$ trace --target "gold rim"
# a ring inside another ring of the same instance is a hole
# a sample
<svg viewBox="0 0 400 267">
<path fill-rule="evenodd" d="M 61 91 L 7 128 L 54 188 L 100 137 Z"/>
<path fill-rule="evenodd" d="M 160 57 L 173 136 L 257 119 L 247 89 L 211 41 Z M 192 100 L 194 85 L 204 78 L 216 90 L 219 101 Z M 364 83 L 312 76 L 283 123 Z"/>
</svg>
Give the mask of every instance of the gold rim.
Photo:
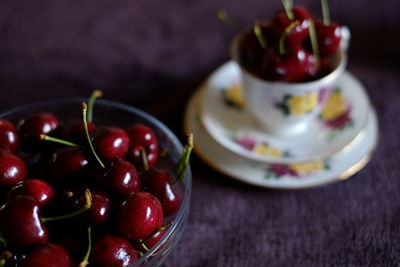
<svg viewBox="0 0 400 267">
<path fill-rule="evenodd" d="M 376 148 L 378 142 L 379 136 L 379 131 L 376 136 L 374 143 L 369 151 L 357 162 L 348 168 L 340 174 L 326 182 L 318 183 L 311 185 L 299 187 L 274 187 L 259 183 L 254 183 L 237 176 L 231 174 L 221 169 L 218 165 L 207 159 L 207 156 L 201 152 L 195 145 L 193 149 L 199 158 L 212 168 L 224 175 L 246 184 L 254 186 L 277 190 L 300 190 L 318 187 L 343 181 L 348 179 L 365 167 L 370 161 L 373 153 Z M 195 103 L 193 98 L 201 96 L 201 90 L 198 90 L 193 93 L 188 102 L 185 108 L 185 113 L 184 118 L 183 129 L 186 133 L 190 132 L 188 113 L 191 104 Z M 375 112 L 373 107 L 370 109 Z"/>
</svg>

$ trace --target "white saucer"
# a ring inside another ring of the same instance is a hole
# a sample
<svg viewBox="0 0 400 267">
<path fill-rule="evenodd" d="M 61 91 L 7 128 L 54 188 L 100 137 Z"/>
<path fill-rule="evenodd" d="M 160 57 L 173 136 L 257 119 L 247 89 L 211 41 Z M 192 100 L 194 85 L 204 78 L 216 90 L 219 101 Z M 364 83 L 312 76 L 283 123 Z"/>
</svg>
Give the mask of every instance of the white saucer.
<svg viewBox="0 0 400 267">
<path fill-rule="evenodd" d="M 362 84 L 353 76 L 347 72 L 342 75 L 331 92 L 326 92 L 327 101 L 317 120 L 307 129 L 306 133 L 292 138 L 274 136 L 264 131 L 246 109 L 246 104 L 242 93 L 239 68 L 235 62 L 230 61 L 216 70 L 204 84 L 204 94 L 201 101 L 201 119 L 207 131 L 219 144 L 238 155 L 255 161 L 267 163 L 296 163 L 329 157 L 345 149 L 349 149 L 350 145 L 355 145 L 355 141 L 359 140 L 358 136 L 366 124 L 368 111 L 370 107 L 369 99 Z"/>
<path fill-rule="evenodd" d="M 321 185 L 336 181 L 343 180 L 354 174 L 367 164 L 376 145 L 378 134 L 378 126 L 375 112 L 371 108 L 368 112 L 368 120 L 365 128 L 357 138 L 357 143 L 349 149 L 341 152 L 330 158 L 320 161 L 318 160 L 301 164 L 268 164 L 256 162 L 246 159 L 228 151 L 219 145 L 208 133 L 201 122 L 200 115 L 200 109 L 202 98 L 201 94 L 206 90 L 198 90 L 192 97 L 188 103 L 185 115 L 184 122 L 185 131 L 193 133 L 195 138 L 195 152 L 206 162 L 214 168 L 226 175 L 246 183 L 268 188 L 291 189 L 298 189 L 312 187 Z"/>
</svg>

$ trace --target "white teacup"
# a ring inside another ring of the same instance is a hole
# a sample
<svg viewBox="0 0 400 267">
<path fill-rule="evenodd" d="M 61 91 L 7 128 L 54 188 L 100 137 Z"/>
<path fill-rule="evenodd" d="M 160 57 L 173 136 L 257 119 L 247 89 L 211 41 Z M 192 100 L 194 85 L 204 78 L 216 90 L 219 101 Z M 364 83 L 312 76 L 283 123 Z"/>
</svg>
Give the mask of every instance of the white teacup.
<svg viewBox="0 0 400 267">
<path fill-rule="evenodd" d="M 261 127 L 273 135 L 284 136 L 294 136 L 306 132 L 311 123 L 315 121 L 324 102 L 328 91 L 332 88 L 335 82 L 345 70 L 347 62 L 347 58 L 344 48 L 330 59 L 331 65 L 333 70 L 327 75 L 317 80 L 307 82 L 293 83 L 264 80 L 254 75 L 244 68 L 239 59 L 238 52 L 238 47 L 242 38 L 242 34 L 239 34 L 233 41 L 231 49 L 232 58 L 237 62 L 240 67 L 244 92 L 248 109 L 258 121 Z"/>
</svg>

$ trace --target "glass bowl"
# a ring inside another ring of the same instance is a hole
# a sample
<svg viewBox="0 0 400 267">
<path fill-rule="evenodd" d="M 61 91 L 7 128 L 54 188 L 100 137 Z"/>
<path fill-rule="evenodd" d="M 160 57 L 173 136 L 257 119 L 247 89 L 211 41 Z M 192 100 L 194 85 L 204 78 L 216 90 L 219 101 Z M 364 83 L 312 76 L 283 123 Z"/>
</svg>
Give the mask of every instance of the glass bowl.
<svg viewBox="0 0 400 267">
<path fill-rule="evenodd" d="M 156 167 L 166 169 L 174 173 L 174 167 L 178 161 L 183 148 L 176 136 L 162 123 L 150 115 L 133 107 L 115 102 L 99 99 L 94 103 L 93 122 L 97 125 L 114 125 L 124 128 L 135 123 L 143 123 L 152 129 L 157 136 L 159 144 L 160 151 L 169 151 L 163 158 L 158 160 Z M 173 221 L 167 231 L 159 242 L 133 264 L 130 266 L 158 266 L 162 264 L 181 237 L 187 222 L 191 190 L 191 171 L 189 166 L 186 176 L 183 181 L 177 185 L 182 192 L 182 203 L 180 209 L 174 214 L 165 218 L 163 223 Z M 22 119 L 30 115 L 40 112 L 50 112 L 56 115 L 62 123 L 82 118 L 82 112 L 81 103 L 88 99 L 76 98 L 55 100 L 36 103 L 27 105 L 9 110 L 0 114 L 0 118 L 5 118 L 16 124 Z"/>
</svg>

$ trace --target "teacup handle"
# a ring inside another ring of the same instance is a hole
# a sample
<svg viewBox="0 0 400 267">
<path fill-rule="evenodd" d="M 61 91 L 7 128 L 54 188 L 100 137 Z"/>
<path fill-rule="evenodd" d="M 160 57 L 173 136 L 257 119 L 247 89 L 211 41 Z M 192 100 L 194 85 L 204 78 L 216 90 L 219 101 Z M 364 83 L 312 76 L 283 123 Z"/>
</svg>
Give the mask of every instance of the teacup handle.
<svg viewBox="0 0 400 267">
<path fill-rule="evenodd" d="M 341 29 L 341 40 L 340 47 L 343 51 L 347 51 L 351 37 L 351 34 L 349 28 L 346 26 L 342 26 Z"/>
</svg>

